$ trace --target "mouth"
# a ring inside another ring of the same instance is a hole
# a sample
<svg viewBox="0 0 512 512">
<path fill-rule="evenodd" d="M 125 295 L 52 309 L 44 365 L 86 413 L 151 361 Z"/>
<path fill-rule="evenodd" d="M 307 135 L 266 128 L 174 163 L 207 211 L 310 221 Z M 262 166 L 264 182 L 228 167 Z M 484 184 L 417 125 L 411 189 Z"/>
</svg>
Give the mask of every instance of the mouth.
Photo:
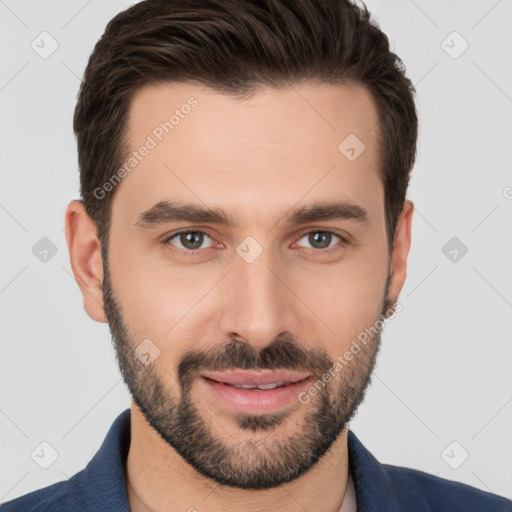
<svg viewBox="0 0 512 512">
<path fill-rule="evenodd" d="M 276 412 L 284 407 L 288 406 L 297 400 L 299 393 L 311 383 L 313 379 L 312 375 L 304 372 L 280 371 L 265 370 L 255 371 L 236 370 L 227 372 L 203 372 L 200 381 L 210 395 L 233 412 L 241 414 L 262 414 Z"/>
</svg>

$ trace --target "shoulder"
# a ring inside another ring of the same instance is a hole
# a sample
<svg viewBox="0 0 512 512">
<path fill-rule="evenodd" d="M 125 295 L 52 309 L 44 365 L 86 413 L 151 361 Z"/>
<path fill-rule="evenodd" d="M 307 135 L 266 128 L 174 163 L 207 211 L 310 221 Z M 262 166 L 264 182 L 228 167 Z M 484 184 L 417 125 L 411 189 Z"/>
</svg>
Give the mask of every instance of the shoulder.
<svg viewBox="0 0 512 512">
<path fill-rule="evenodd" d="M 512 501 L 494 494 L 480 490 L 471 486 L 439 477 L 417 470 L 386 464 L 381 465 L 394 484 L 395 491 L 404 510 L 413 510 L 420 504 L 433 512 L 449 511 L 454 512 L 478 512 L 482 511 L 491 512 L 512 512 Z"/>
<path fill-rule="evenodd" d="M 389 510 L 404 512 L 512 512 L 512 501 L 489 492 L 483 491 L 468 485 L 438 477 L 418 470 L 381 463 L 368 451 L 350 429 L 348 438 L 349 460 L 355 483 L 358 502 L 366 510 L 377 510 L 385 502 Z"/>
<path fill-rule="evenodd" d="M 125 483 L 124 467 L 130 443 L 130 409 L 126 409 L 119 415 L 110 428 L 100 448 L 89 462 L 86 467 L 68 479 L 31 492 L 0 505 L 0 512 L 40 512 L 73 511 L 110 512 L 122 510 L 128 512 L 129 507 Z"/>
<path fill-rule="evenodd" d="M 47 512 L 59 510 L 73 511 L 74 510 L 85 510 L 85 505 L 82 492 L 81 492 L 76 480 L 75 476 L 68 480 L 55 483 L 46 487 L 39 489 L 9 501 L 0 504 L 0 512 Z"/>
</svg>

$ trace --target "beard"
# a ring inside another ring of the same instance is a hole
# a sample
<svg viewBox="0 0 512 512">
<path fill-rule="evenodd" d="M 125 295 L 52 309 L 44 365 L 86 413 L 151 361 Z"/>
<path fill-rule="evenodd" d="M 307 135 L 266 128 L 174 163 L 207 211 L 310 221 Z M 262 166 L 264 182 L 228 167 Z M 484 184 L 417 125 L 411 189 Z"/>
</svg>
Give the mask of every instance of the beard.
<svg viewBox="0 0 512 512">
<path fill-rule="evenodd" d="M 275 413 L 254 415 L 242 414 L 232 416 L 243 436 L 244 441 L 229 445 L 229 434 L 219 435 L 214 413 L 207 411 L 194 394 L 194 383 L 201 372 L 207 371 L 275 369 L 307 372 L 319 380 L 335 363 L 323 349 L 303 347 L 291 337 L 275 339 L 261 350 L 257 350 L 248 343 L 232 340 L 206 350 L 190 350 L 181 355 L 176 376 L 154 362 L 147 367 L 133 354 L 138 342 L 130 333 L 114 295 L 108 269 L 108 260 L 104 257 L 104 273 L 103 290 L 105 309 L 117 360 L 123 379 L 135 403 L 149 424 L 169 446 L 202 475 L 220 484 L 236 488 L 258 490 L 272 488 L 293 480 L 306 473 L 329 449 L 349 423 L 363 399 L 371 378 L 380 344 L 383 322 L 369 341 L 329 382 L 322 381 L 321 390 L 305 404 L 296 402 L 293 407 Z M 387 296 L 391 275 L 388 275 L 380 317 L 387 317 L 391 303 Z M 165 378 L 175 378 L 181 391 L 180 396 L 174 396 L 165 382 Z M 294 432 L 279 432 L 279 428 L 288 418 Z M 289 417 L 295 413 L 296 419 Z"/>
</svg>

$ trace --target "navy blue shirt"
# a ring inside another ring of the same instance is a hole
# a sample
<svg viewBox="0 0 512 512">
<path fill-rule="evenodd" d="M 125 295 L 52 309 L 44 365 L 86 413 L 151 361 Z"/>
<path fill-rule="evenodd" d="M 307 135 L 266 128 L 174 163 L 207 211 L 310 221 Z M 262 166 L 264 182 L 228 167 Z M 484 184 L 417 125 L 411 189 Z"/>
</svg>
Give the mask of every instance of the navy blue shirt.
<svg viewBox="0 0 512 512">
<path fill-rule="evenodd" d="M 382 464 L 362 445 L 353 432 L 349 430 L 348 437 L 349 459 L 357 496 L 357 512 L 442 512 L 512 512 L 512 501 L 477 489 L 467 485 L 433 476 L 416 470 Z M 130 408 L 116 418 L 99 450 L 85 468 L 69 479 L 29 493 L 0 505 L 0 512 L 65 512 L 69 511 L 92 512 L 129 512 L 124 469 L 130 443 Z"/>
</svg>

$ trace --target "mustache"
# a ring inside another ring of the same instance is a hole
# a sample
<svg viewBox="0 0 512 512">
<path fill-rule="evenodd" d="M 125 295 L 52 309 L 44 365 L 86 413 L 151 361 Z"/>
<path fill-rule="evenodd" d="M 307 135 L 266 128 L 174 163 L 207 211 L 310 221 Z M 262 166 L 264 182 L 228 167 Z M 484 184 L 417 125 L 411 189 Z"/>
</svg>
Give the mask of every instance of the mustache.
<svg viewBox="0 0 512 512">
<path fill-rule="evenodd" d="M 331 367 L 334 363 L 323 349 L 317 347 L 308 349 L 300 345 L 291 338 L 278 338 L 260 350 L 256 349 L 248 343 L 235 340 L 231 340 L 219 346 L 209 348 L 205 351 L 190 350 L 184 354 L 178 366 L 178 376 L 180 384 L 184 385 L 190 381 L 193 375 L 205 371 L 219 371 L 239 369 L 246 370 L 258 370 L 262 369 L 271 370 L 290 370 L 308 372 L 319 378 Z"/>
</svg>

